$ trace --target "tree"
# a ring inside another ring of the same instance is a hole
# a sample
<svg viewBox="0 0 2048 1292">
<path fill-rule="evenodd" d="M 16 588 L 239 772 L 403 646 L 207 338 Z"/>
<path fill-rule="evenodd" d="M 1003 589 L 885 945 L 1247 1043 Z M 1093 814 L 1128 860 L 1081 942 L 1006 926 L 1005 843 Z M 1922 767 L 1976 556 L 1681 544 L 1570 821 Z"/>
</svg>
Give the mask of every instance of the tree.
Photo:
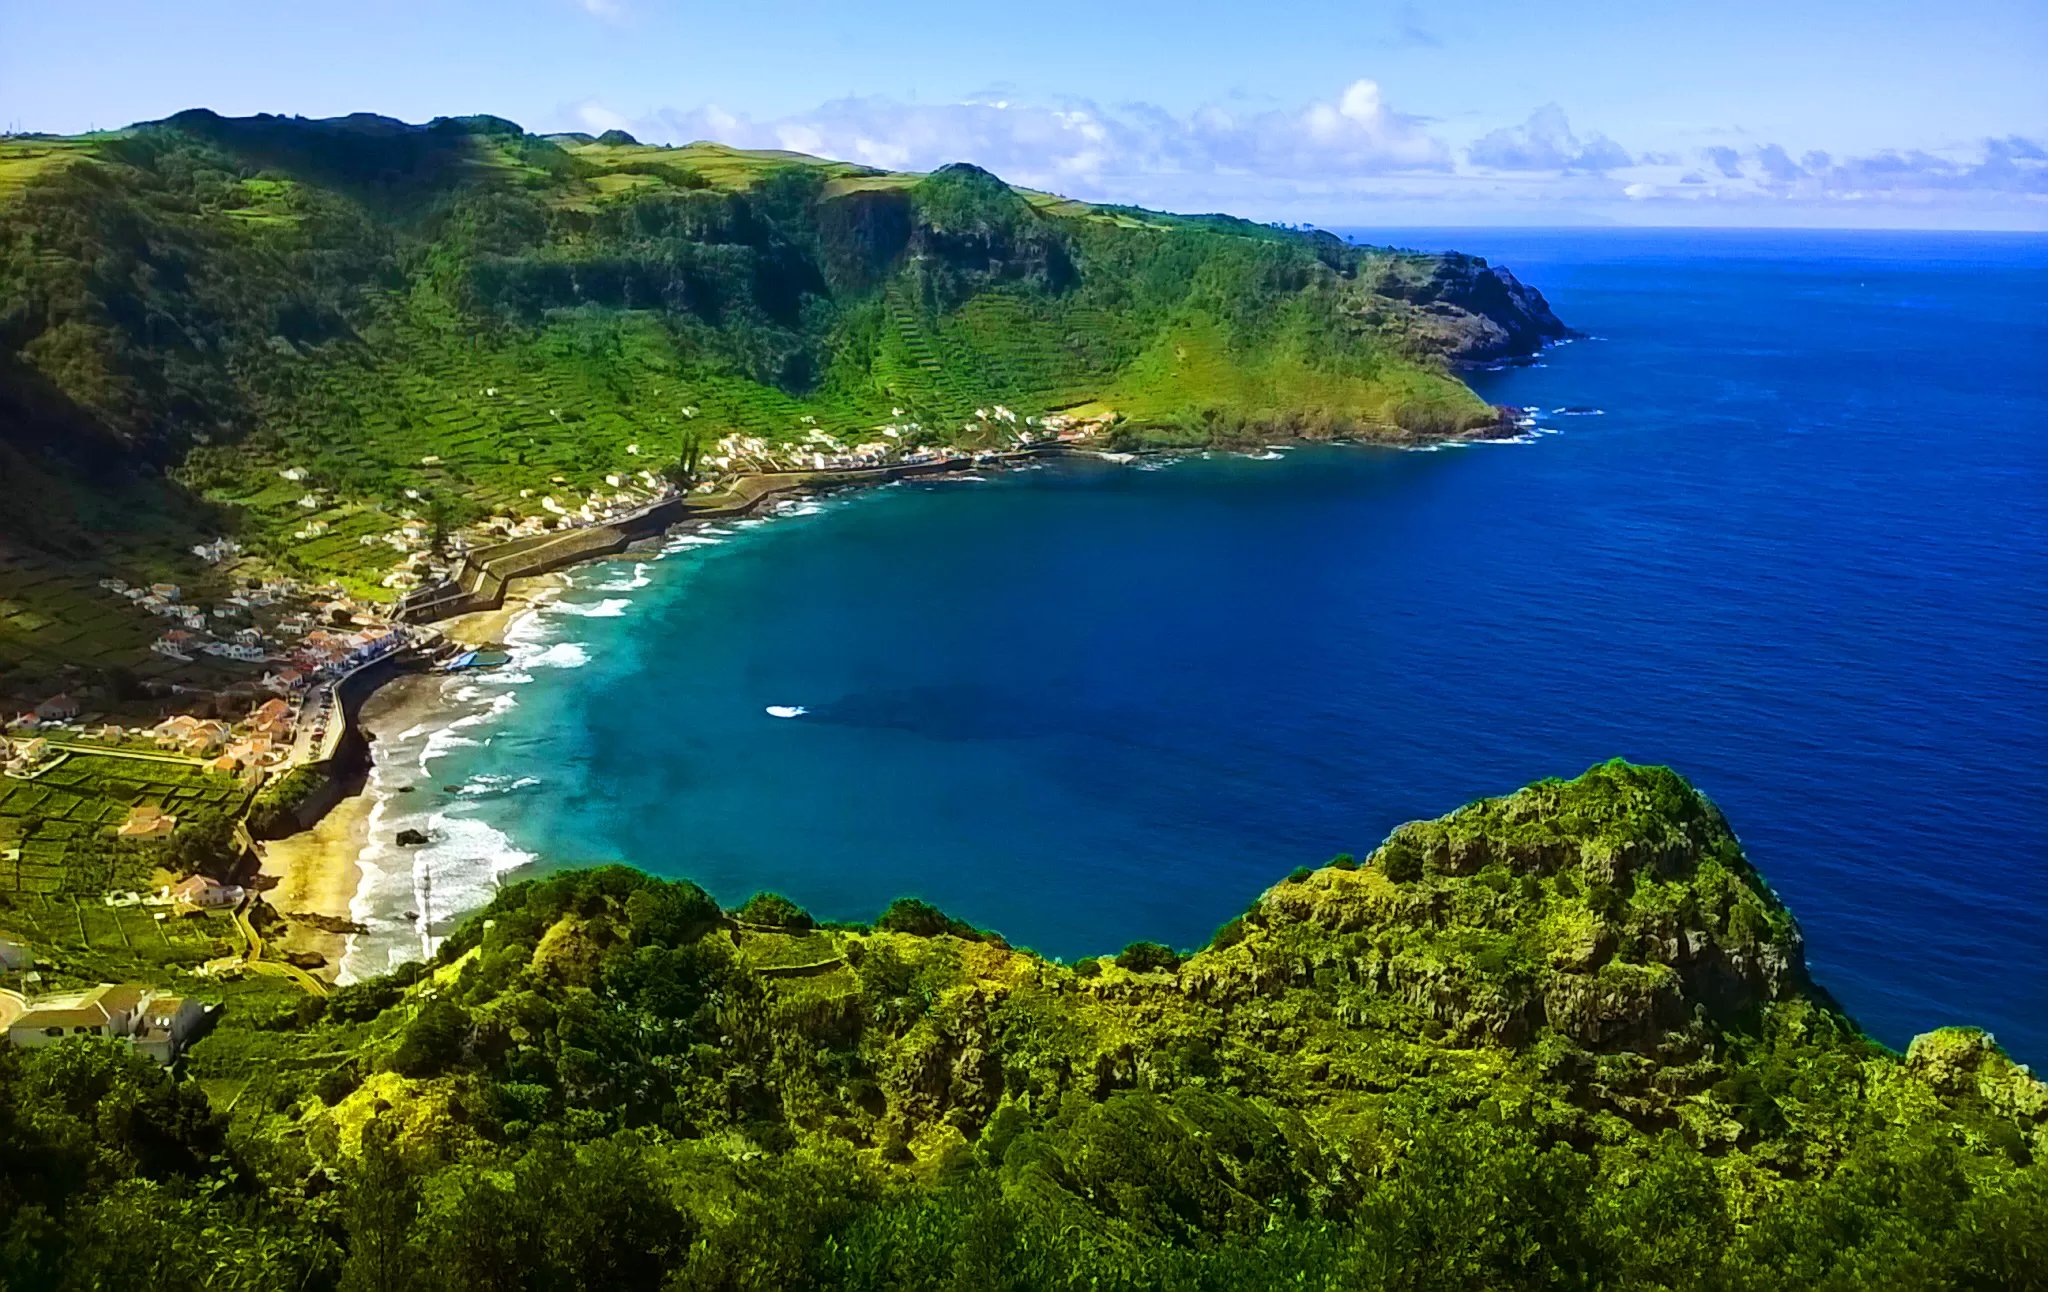
<svg viewBox="0 0 2048 1292">
<path fill-rule="evenodd" d="M 814 922 L 810 914 L 788 898 L 772 892 L 759 892 L 748 900 L 736 913 L 739 919 L 749 923 L 801 930 L 812 928 Z"/>
<path fill-rule="evenodd" d="M 420 1189 L 415 1175 L 397 1148 L 395 1130 L 382 1121 L 373 1120 L 364 1126 L 356 1171 L 348 1183 L 343 1205 L 343 1219 L 349 1247 L 340 1285 L 344 1292 L 405 1292 L 419 1285 L 420 1256 L 412 1241 L 412 1230 L 420 1209 Z"/>
<path fill-rule="evenodd" d="M 1115 963 L 1119 967 L 1132 972 L 1170 971 L 1178 967 L 1181 957 L 1172 949 L 1156 942 L 1136 941 L 1129 944 L 1116 956 Z"/>
<path fill-rule="evenodd" d="M 687 490 L 697 482 L 702 445 L 702 432 L 693 427 L 682 433 L 679 458 L 661 472 L 666 480 L 679 490 Z"/>
</svg>

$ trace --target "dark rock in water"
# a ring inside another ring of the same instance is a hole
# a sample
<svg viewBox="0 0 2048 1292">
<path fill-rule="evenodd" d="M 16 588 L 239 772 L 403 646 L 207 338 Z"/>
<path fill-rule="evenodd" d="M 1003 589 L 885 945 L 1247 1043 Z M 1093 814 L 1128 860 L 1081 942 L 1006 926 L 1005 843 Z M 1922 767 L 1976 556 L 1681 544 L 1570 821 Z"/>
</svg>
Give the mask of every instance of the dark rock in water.
<svg viewBox="0 0 2048 1292">
<path fill-rule="evenodd" d="M 399 831 L 396 836 L 396 843 L 400 846 L 412 847 L 426 844 L 429 840 L 425 833 L 417 829 L 407 828 Z"/>
<path fill-rule="evenodd" d="M 346 918 L 317 913 L 291 912 L 286 917 L 291 920 L 325 932 L 337 934 L 361 934 L 369 931 L 366 925 Z"/>
<path fill-rule="evenodd" d="M 454 784 L 449 784 L 441 786 L 441 792 L 450 794 L 459 792 L 461 786 Z"/>
<path fill-rule="evenodd" d="M 404 913 L 404 917 L 407 921 L 417 923 L 421 917 L 417 911 L 408 911 Z"/>
<path fill-rule="evenodd" d="M 287 952 L 283 958 L 286 963 L 298 968 L 309 970 L 325 967 L 328 962 L 326 957 L 321 953 L 308 951 Z"/>
<path fill-rule="evenodd" d="M 415 791 L 417 787 L 413 785 L 400 786 L 396 791 L 398 793 L 411 793 Z"/>
</svg>

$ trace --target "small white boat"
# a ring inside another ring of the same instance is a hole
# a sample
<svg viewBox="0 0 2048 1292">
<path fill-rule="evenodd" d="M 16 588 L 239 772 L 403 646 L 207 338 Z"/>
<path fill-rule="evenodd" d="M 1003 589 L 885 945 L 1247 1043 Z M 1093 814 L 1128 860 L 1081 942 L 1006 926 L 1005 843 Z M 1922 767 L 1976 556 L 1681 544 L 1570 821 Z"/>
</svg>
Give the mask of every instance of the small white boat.
<svg viewBox="0 0 2048 1292">
<path fill-rule="evenodd" d="M 808 711 L 802 706 L 771 705 L 766 708 L 767 714 L 777 718 L 794 718 L 802 716 Z"/>
</svg>

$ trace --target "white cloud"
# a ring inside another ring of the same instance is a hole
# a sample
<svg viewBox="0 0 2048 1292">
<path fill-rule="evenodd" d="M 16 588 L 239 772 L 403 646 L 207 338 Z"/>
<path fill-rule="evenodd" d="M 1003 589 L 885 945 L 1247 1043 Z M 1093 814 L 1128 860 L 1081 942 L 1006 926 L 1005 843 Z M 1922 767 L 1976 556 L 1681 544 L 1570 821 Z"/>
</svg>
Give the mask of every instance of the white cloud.
<svg viewBox="0 0 2048 1292">
<path fill-rule="evenodd" d="M 1892 151 L 1847 158 L 1750 142 L 1632 151 L 1598 130 L 1576 130 L 1557 104 L 1541 106 L 1519 124 L 1486 130 L 1464 147 L 1390 105 L 1377 82 L 1364 78 L 1298 107 L 1251 106 L 1223 97 L 1181 114 L 1150 104 L 1068 99 L 1033 102 L 1010 85 L 961 102 L 916 104 L 880 96 L 845 98 L 785 117 L 758 118 L 713 104 L 631 120 L 593 98 L 568 113 L 580 130 L 626 129 L 649 143 L 714 140 L 739 146 L 790 149 L 893 170 L 920 171 L 969 160 L 1017 183 L 1082 198 L 1190 211 L 1223 210 L 1254 218 L 1350 223 L 1401 216 L 1422 224 L 1437 210 L 1451 220 L 1594 218 L 1825 222 L 1830 209 L 1857 223 L 1872 206 L 1905 211 L 1910 221 L 1964 223 L 1988 214 L 1994 224 L 2048 225 L 2048 151 L 2025 137 L 1996 138 L 1956 152 Z"/>
<path fill-rule="evenodd" d="M 631 130 L 631 123 L 627 117 L 594 100 L 590 100 L 577 105 L 574 111 L 578 120 L 587 131 L 600 134 L 610 130 Z"/>
<path fill-rule="evenodd" d="M 1711 198 L 1729 202 L 1883 202 L 1900 205 L 1952 204 L 1961 198 L 1986 202 L 2048 205 L 2048 149 L 2024 136 L 1984 139 L 1974 146 L 1944 151 L 1888 150 L 1864 156 L 1838 159 L 1823 151 L 1808 151 L 1796 162 L 1786 148 L 1773 142 L 1743 150 L 1722 146 L 1697 150 L 1698 170 L 1675 166 L 1648 168 L 1628 186 L 1628 196 L 1639 198 Z"/>
<path fill-rule="evenodd" d="M 705 137 L 742 146 L 787 148 L 894 169 L 928 170 L 953 161 L 971 161 L 1021 184 L 1059 189 L 1080 196 L 1130 198 L 1119 182 L 1162 177 L 1335 178 L 1449 170 L 1451 151 L 1413 119 L 1388 107 L 1376 83 L 1360 79 L 1332 98 L 1292 110 L 1241 111 L 1213 103 L 1181 116 L 1147 104 L 1104 105 L 1079 98 L 1032 105 L 1007 97 L 942 104 L 913 104 L 883 97 L 844 98 L 791 117 L 759 121 L 711 107 L 657 113 L 642 135 L 678 143 Z"/>
<path fill-rule="evenodd" d="M 1633 163 L 1627 152 L 1600 132 L 1590 132 L 1582 138 L 1573 131 L 1562 108 L 1553 102 L 1538 109 L 1520 126 L 1495 129 L 1473 142 L 1467 153 L 1468 162 L 1481 169 L 1507 171 L 1575 171 L 1598 172 L 1626 168 Z"/>
</svg>

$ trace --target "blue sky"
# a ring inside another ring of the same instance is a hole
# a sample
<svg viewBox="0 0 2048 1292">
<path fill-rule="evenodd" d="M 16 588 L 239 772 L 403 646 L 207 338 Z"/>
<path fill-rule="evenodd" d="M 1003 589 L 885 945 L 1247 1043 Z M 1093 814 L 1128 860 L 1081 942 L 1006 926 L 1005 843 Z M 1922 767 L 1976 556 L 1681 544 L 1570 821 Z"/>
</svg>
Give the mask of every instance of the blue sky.
<svg viewBox="0 0 2048 1292">
<path fill-rule="evenodd" d="M 342 4 L 313 0 L 99 0 L 85 35 L 76 9 L 42 0 L 0 0 L 0 126 L 68 132 L 159 117 L 185 107 L 327 115 L 367 109 L 411 120 L 486 110 L 541 131 L 622 127 L 653 143 L 709 137 L 920 169 L 960 158 L 1070 195 L 1328 224 L 1606 223 L 2048 228 L 2048 5 L 2038 0 L 1734 0 L 1705 4 L 1452 1 L 1285 8 L 1204 0 L 1009 5 L 679 0 L 435 0 Z"/>
</svg>

